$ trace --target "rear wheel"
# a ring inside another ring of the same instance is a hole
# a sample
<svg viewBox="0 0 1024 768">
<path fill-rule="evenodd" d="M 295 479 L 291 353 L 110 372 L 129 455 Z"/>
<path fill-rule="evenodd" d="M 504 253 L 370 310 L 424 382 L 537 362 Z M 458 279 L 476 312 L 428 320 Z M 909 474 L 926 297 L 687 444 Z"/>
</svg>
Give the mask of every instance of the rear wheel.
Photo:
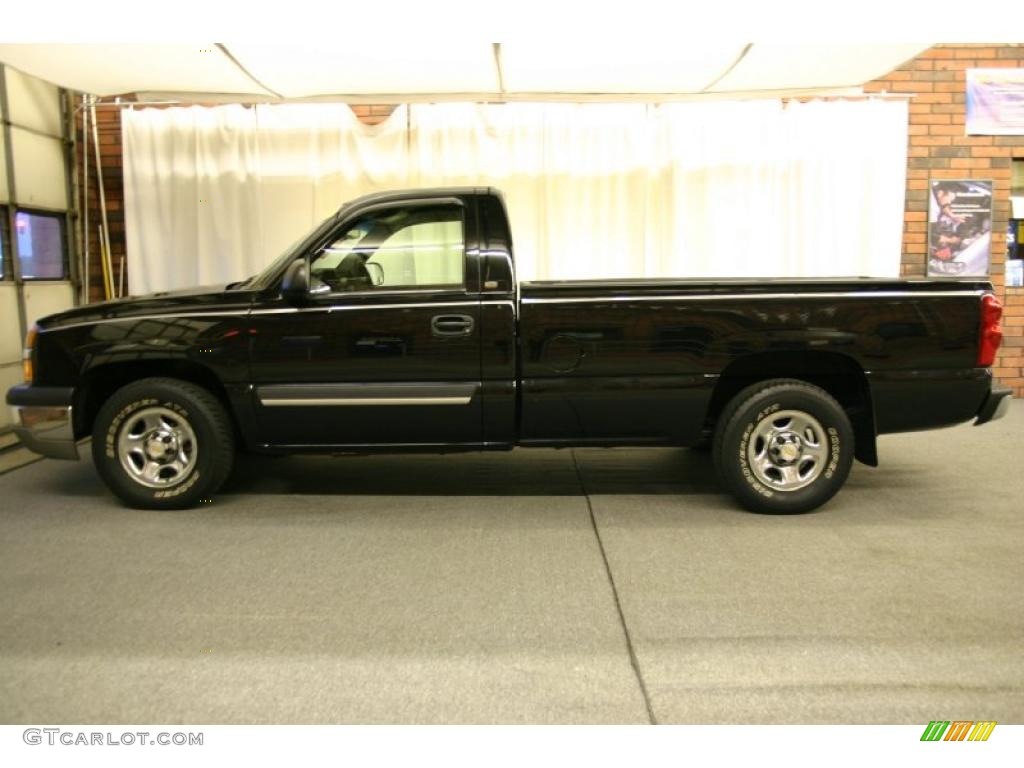
<svg viewBox="0 0 1024 768">
<path fill-rule="evenodd" d="M 794 514 L 813 510 L 831 499 L 844 483 L 852 465 L 855 436 L 845 411 L 827 392 L 810 384 L 794 380 L 771 380 L 743 389 L 725 408 L 716 430 L 713 456 L 721 481 L 743 506 L 752 511 L 775 514 Z"/>
<path fill-rule="evenodd" d="M 132 383 L 115 392 L 100 409 L 93 429 L 92 452 L 97 471 L 110 489 L 130 507 L 154 509 L 173 509 L 190 507 L 211 496 L 230 474 L 234 455 L 234 435 L 228 416 L 220 402 L 207 390 L 185 381 L 163 378 L 149 378 Z"/>
</svg>

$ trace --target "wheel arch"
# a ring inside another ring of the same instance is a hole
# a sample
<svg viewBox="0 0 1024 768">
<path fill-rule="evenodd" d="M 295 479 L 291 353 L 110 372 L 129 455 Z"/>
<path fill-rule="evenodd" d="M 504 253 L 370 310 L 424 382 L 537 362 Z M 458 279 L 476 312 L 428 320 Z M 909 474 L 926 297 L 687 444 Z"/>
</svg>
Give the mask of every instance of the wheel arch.
<svg viewBox="0 0 1024 768">
<path fill-rule="evenodd" d="M 200 364 L 187 360 L 161 360 L 129 361 L 114 362 L 96 366 L 84 372 L 75 388 L 73 407 L 75 437 L 80 438 L 91 434 L 97 415 L 104 402 L 120 388 L 135 381 L 155 377 L 176 379 L 189 382 L 204 388 L 220 401 L 230 419 L 236 439 L 240 439 L 238 422 L 228 394 L 222 382 L 212 370 Z"/>
<path fill-rule="evenodd" d="M 733 361 L 720 374 L 710 400 L 707 416 L 707 427 L 712 430 L 729 401 L 745 388 L 761 381 L 783 378 L 797 379 L 819 387 L 829 393 L 846 411 L 854 431 L 856 459 L 870 466 L 877 466 L 876 431 L 870 387 L 863 367 L 849 355 L 826 351 L 780 351 L 749 354 Z"/>
</svg>

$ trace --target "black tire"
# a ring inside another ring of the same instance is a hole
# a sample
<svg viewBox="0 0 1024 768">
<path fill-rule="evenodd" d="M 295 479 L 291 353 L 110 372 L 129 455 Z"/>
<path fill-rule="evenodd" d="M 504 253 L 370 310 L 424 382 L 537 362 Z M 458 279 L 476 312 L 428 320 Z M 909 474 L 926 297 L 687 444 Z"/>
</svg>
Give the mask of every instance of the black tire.
<svg viewBox="0 0 1024 768">
<path fill-rule="evenodd" d="M 231 472 L 234 458 L 234 433 L 228 415 L 218 399 L 205 389 L 189 382 L 168 378 L 147 378 L 127 385 L 116 391 L 102 406 L 93 425 L 92 452 L 96 469 L 108 488 L 128 506 L 143 509 L 181 509 L 194 506 L 202 500 L 209 500 Z M 165 442 L 164 455 L 152 456 Z"/>
<path fill-rule="evenodd" d="M 828 393 L 816 386 L 797 380 L 773 379 L 750 386 L 738 393 L 726 406 L 717 425 L 712 453 L 718 475 L 723 484 L 745 509 L 766 514 L 798 514 L 816 509 L 833 497 L 846 481 L 854 458 L 854 433 L 846 412 Z"/>
</svg>

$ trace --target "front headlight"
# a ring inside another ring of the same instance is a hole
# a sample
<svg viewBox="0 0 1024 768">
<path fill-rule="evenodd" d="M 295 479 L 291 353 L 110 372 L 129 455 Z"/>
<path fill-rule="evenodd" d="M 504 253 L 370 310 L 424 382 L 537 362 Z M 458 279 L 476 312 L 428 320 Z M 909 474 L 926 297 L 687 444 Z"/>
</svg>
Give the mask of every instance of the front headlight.
<svg viewBox="0 0 1024 768">
<path fill-rule="evenodd" d="M 34 323 L 29 329 L 26 335 L 22 358 L 23 366 L 23 375 L 26 383 L 31 384 L 33 381 L 34 374 L 32 357 L 37 337 L 38 331 L 37 327 Z"/>
</svg>

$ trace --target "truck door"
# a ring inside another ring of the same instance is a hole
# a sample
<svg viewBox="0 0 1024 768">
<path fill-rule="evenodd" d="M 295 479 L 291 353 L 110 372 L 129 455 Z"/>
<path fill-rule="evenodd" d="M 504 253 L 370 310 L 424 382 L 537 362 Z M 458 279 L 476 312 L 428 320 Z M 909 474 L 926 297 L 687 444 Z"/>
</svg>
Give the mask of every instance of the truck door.
<svg viewBox="0 0 1024 768">
<path fill-rule="evenodd" d="M 251 319 L 251 376 L 260 444 L 299 446 L 388 446 L 475 445 L 482 442 L 479 282 L 474 257 L 475 220 L 463 199 L 452 197 L 379 203 L 354 211 L 340 223 L 325 247 L 309 254 L 310 296 L 296 307 L 277 297 L 254 309 Z"/>
</svg>

